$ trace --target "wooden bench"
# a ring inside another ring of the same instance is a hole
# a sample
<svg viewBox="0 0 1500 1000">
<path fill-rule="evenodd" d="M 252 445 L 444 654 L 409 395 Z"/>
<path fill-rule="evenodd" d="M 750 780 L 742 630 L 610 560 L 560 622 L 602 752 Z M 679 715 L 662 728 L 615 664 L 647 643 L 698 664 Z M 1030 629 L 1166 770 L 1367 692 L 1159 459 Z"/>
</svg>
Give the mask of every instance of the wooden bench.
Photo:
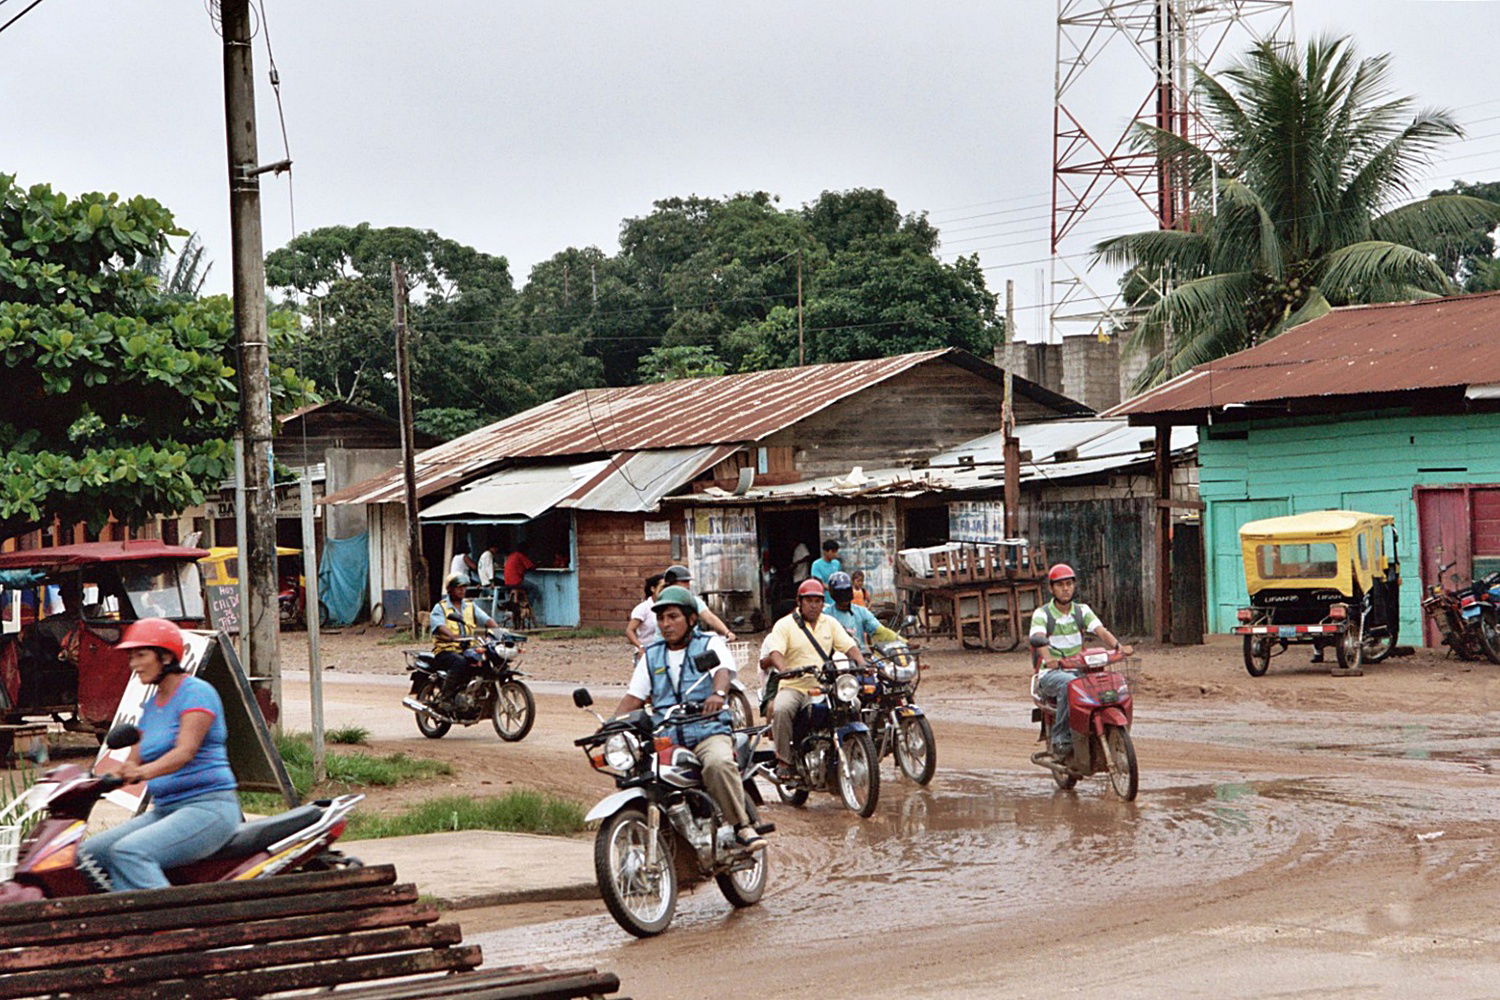
<svg viewBox="0 0 1500 1000">
<path fill-rule="evenodd" d="M 480 971 L 481 948 L 462 944 L 459 925 L 440 922 L 437 907 L 419 900 L 415 885 L 397 884 L 395 868 L 387 865 L 224 883 L 0 905 L 0 998 L 55 996 L 187 1000 L 254 997 L 293 990 L 316 990 L 325 996 L 328 986 L 363 983 L 363 988 L 337 990 L 340 1000 L 414 1000 L 433 997 L 459 997 L 469 1000 L 598 998 L 619 990 L 617 977 L 590 969 L 554 970 L 517 966 Z"/>
</svg>

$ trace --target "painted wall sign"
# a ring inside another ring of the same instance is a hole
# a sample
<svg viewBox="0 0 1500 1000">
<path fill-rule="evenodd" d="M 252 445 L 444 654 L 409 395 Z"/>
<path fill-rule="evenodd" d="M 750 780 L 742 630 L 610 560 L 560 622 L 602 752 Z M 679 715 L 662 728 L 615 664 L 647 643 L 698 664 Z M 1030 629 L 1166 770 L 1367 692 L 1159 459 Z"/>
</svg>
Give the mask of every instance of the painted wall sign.
<svg viewBox="0 0 1500 1000">
<path fill-rule="evenodd" d="M 998 543 L 1005 540 L 1005 523 L 1003 503 L 998 501 L 957 501 L 948 503 L 950 540 L 979 543 Z"/>
</svg>

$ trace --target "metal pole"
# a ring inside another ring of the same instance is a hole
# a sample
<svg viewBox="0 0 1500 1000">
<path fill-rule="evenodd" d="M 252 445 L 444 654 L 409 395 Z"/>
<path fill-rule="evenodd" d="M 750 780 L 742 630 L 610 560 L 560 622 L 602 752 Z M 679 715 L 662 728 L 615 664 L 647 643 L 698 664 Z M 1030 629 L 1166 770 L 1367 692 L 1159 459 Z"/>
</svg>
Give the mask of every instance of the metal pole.
<svg viewBox="0 0 1500 1000">
<path fill-rule="evenodd" d="M 415 469 L 414 419 L 410 378 L 410 364 L 406 315 L 406 289 L 404 272 L 399 263 L 392 260 L 393 299 L 398 377 L 398 393 L 401 422 L 403 467 L 408 538 L 410 624 L 413 637 L 420 637 L 420 611 L 425 608 L 424 564 L 418 511 Z"/>
<path fill-rule="evenodd" d="M 241 429 L 244 440 L 243 486 L 248 504 L 246 544 L 240 553 L 241 578 L 249 577 L 248 600 L 241 606 L 241 621 L 248 638 L 248 668 L 251 677 L 270 678 L 272 701 L 281 704 L 281 682 L 278 649 L 279 610 L 276 562 L 276 516 L 272 477 L 272 422 L 269 380 L 269 350 L 265 309 L 265 290 L 249 0 L 220 0 L 230 200 L 233 306 L 239 349 Z"/>
<path fill-rule="evenodd" d="M 326 775 L 322 679 L 320 653 L 321 604 L 319 598 L 318 563 L 315 548 L 314 513 L 311 481 L 305 468 L 299 483 L 303 556 L 303 570 L 306 583 L 304 601 L 308 645 L 313 767 L 313 783 L 321 782 Z"/>
<path fill-rule="evenodd" d="M 244 450 L 242 437 L 235 435 L 235 458 L 236 480 L 235 487 L 236 559 L 236 573 L 238 592 L 237 619 L 237 641 L 239 658 L 244 669 L 249 673 L 248 642 L 245 614 L 249 604 L 249 587 L 248 576 L 243 564 L 247 543 L 247 531 L 244 483 Z"/>
<path fill-rule="evenodd" d="M 1018 522 L 1020 449 L 1014 430 L 1013 393 L 1013 374 L 1008 363 L 1004 371 L 1004 390 L 1002 408 L 1002 422 L 1004 470 L 1004 517 L 1006 538 L 1019 538 Z M 1006 279 L 1006 304 L 1005 337 L 1008 342 L 1014 342 L 1014 325 L 1015 321 L 1013 280 Z"/>
</svg>

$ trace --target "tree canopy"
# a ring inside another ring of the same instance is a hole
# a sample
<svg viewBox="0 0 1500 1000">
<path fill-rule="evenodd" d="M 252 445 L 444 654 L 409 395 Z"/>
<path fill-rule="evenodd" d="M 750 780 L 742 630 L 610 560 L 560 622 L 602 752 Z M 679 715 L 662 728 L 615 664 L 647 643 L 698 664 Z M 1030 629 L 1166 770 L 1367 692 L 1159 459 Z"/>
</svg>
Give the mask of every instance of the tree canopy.
<svg viewBox="0 0 1500 1000">
<path fill-rule="evenodd" d="M 111 516 L 133 525 L 198 504 L 233 471 L 232 439 L 238 420 L 233 317 L 227 297 L 200 299 L 163 290 L 148 263 L 166 254 L 169 236 L 182 236 L 169 211 L 153 199 L 91 193 L 71 198 L 44 185 L 22 187 L 12 175 L 0 175 L 0 360 L 5 370 L 6 391 L 0 395 L 0 537 L 12 537 L 57 518 L 99 527 Z M 310 385 L 288 366 L 274 366 L 271 373 L 272 403 L 282 411 L 308 400 Z M 288 323 L 272 330 L 274 349 L 283 352 L 297 331 Z"/>
<path fill-rule="evenodd" d="M 1239 63 L 1216 76 L 1197 70 L 1195 87 L 1222 147 L 1210 149 L 1153 127 L 1138 125 L 1139 142 L 1187 170 L 1193 181 L 1193 215 L 1185 229 L 1134 233 L 1106 240 L 1095 248 L 1100 259 L 1128 267 L 1145 311 L 1132 340 L 1152 358 L 1137 386 L 1141 389 L 1207 361 L 1251 346 L 1340 305 L 1425 297 L 1456 291 L 1449 276 L 1425 248 L 1500 222 L 1500 204 L 1460 192 L 1403 202 L 1411 185 L 1440 143 L 1463 133 L 1449 112 L 1434 109 L 1414 111 L 1412 99 L 1388 93 L 1389 56 L 1357 59 L 1349 40 L 1320 38 L 1300 50 L 1269 41 L 1258 44 Z M 1169 289 L 1164 296 L 1148 292 L 1163 277 Z M 1218 182 L 1216 214 L 1209 210 L 1214 180 Z"/>
</svg>

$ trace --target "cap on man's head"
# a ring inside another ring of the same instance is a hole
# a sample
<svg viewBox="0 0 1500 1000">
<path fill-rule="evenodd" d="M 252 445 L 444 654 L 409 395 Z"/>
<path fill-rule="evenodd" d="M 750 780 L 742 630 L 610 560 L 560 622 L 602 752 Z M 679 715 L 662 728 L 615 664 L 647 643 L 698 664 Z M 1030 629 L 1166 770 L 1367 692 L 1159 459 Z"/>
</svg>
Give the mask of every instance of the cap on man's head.
<svg viewBox="0 0 1500 1000">
<path fill-rule="evenodd" d="M 833 550 L 836 551 L 840 549 L 840 543 L 834 539 L 828 539 L 823 541 L 822 546 L 823 551 Z"/>
<path fill-rule="evenodd" d="M 682 565 L 672 565 L 664 573 L 664 579 L 669 585 L 675 583 L 681 583 L 691 579 L 691 574 L 688 568 Z"/>
<path fill-rule="evenodd" d="M 448 576 L 444 582 L 444 590 L 450 590 L 456 587 L 467 587 L 467 578 L 462 574 L 455 573 Z"/>
</svg>

